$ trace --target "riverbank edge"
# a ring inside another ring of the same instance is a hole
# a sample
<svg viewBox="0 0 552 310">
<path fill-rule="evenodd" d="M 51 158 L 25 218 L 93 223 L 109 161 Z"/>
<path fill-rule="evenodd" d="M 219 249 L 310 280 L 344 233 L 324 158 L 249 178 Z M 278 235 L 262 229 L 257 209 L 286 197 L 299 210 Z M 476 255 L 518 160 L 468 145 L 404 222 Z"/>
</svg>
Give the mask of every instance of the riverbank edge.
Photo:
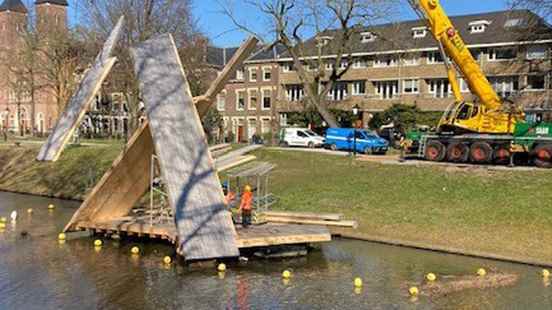
<svg viewBox="0 0 552 310">
<path fill-rule="evenodd" d="M 45 198 L 61 200 L 67 200 L 77 202 L 83 202 L 84 200 L 85 199 L 62 195 L 50 194 L 38 193 L 30 191 L 18 191 L 7 188 L 2 188 L 4 187 L 0 186 L 0 192 L 4 192 L 13 194 L 28 195 Z"/>
<path fill-rule="evenodd" d="M 445 254 L 449 254 L 498 261 L 545 268 L 552 268 L 552 262 L 547 262 L 535 260 L 527 258 L 503 256 L 497 254 L 482 252 L 466 250 L 451 247 L 437 246 L 418 242 L 414 242 L 383 237 L 379 236 L 374 236 L 369 234 L 353 231 L 347 228 L 332 227 L 330 230 L 332 236 L 337 236 L 345 239 L 349 239 L 381 244 L 392 246 L 428 251 Z"/>
</svg>

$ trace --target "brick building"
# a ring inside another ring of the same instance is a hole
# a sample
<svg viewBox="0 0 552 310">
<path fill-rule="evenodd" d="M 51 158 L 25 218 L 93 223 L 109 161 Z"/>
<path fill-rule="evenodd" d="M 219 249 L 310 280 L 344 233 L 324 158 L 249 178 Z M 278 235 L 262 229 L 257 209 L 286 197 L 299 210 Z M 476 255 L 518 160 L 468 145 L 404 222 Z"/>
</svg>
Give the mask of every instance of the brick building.
<svg viewBox="0 0 552 310">
<path fill-rule="evenodd" d="M 384 110 L 397 103 L 415 105 L 424 111 L 444 111 L 448 105 L 454 101 L 441 56 L 434 38 L 422 21 L 416 20 L 370 27 L 358 33 L 352 46 L 351 55 L 341 66 L 346 67 L 348 61 L 352 62 L 350 69 L 327 96 L 332 108 L 350 111 L 354 105 L 360 106 L 365 126 L 372 113 Z M 523 104 L 527 110 L 550 108 L 550 82 L 552 32 L 548 25 L 538 16 L 529 11 L 521 10 L 457 16 L 451 19 L 497 92 L 502 96 Z M 236 79 L 227 85 L 225 95 L 220 98 L 218 107 L 227 123 L 226 130 L 237 140 L 247 140 L 254 131 L 266 132 L 266 128 L 259 124 L 263 119 L 270 120 L 274 131 L 279 126 L 288 126 L 287 115 L 291 112 L 305 110 L 303 102 L 304 92 L 291 60 L 284 52 L 275 50 L 270 53 L 256 54 L 245 63 L 244 70 L 236 73 Z M 339 31 L 329 31 L 320 34 L 305 43 L 305 62 L 315 60 L 320 48 L 323 52 L 326 69 L 332 69 L 332 52 L 339 43 Z M 270 90 L 270 106 L 265 109 L 259 104 L 262 92 Z M 467 100 L 474 100 L 465 82 L 460 78 L 460 86 Z M 270 80 L 263 79 L 265 70 L 270 70 Z"/>
<path fill-rule="evenodd" d="M 27 133 L 32 131 L 33 127 L 40 133 L 44 133 L 48 131 L 55 125 L 59 112 L 53 95 L 48 90 L 40 89 L 35 92 L 34 108 L 35 124 L 32 124 L 33 103 L 29 94 L 21 95 L 14 88 L 14 78 L 9 76 L 9 55 L 22 46 L 22 33 L 27 27 L 29 11 L 20 0 L 5 0 L 0 6 L 0 50 L 2 62 L 0 66 L 3 73 L 0 77 L 0 129 L 6 129 L 15 133 Z M 36 31 L 40 37 L 45 37 L 47 34 L 67 30 L 67 0 L 39 0 L 35 3 Z"/>
</svg>

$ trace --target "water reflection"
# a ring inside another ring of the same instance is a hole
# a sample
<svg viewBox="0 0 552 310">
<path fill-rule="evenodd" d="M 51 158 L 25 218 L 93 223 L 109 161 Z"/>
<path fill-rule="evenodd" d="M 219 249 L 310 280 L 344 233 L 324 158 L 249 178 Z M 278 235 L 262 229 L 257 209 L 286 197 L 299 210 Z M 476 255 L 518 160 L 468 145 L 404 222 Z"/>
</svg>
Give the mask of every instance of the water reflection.
<svg viewBox="0 0 552 310">
<path fill-rule="evenodd" d="M 14 209 L 23 215 L 15 225 L 8 224 L 4 230 L 0 230 L 0 288 L 3 309 L 175 309 L 438 309 L 479 308 L 502 309 L 552 309 L 552 289 L 550 282 L 543 279 L 536 268 L 441 254 L 410 250 L 355 241 L 340 240 L 324 246 L 310 255 L 301 259 L 276 261 L 260 260 L 230 264 L 227 271 L 221 274 L 214 267 L 192 268 L 178 262 L 168 265 L 162 263 L 164 255 L 175 256 L 172 245 L 151 243 L 139 244 L 142 251 L 139 256 L 130 255 L 130 250 L 136 243 L 123 240 L 105 240 L 98 252 L 93 245 L 93 238 L 82 233 L 68 235 L 65 242 L 57 241 L 58 235 L 77 207 L 79 203 L 49 200 L 42 198 L 0 193 L 0 217 L 8 215 Z M 436 298 L 421 295 L 414 301 L 410 297 L 404 283 L 423 283 L 425 275 L 431 271 L 440 276 L 471 274 L 480 267 L 520 274 L 520 280 L 517 286 L 490 290 L 469 290 Z M 354 289 L 351 282 L 356 276 L 363 279 L 363 288 Z M 286 268 L 293 271 L 293 279 L 282 279 L 281 274 Z M 31 217 L 21 211 L 34 208 Z M 51 202 L 57 208 L 48 212 L 47 207 Z M 20 236 L 23 231 L 28 231 L 27 237 Z"/>
</svg>

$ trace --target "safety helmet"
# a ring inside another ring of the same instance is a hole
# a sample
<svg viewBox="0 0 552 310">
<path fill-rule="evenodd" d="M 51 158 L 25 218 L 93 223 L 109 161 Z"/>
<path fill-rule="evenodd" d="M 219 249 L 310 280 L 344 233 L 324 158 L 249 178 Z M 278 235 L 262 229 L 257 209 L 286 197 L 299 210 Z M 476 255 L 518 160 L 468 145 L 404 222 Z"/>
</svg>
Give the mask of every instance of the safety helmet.
<svg viewBox="0 0 552 310">
<path fill-rule="evenodd" d="M 251 192 L 252 190 L 252 189 L 250 185 L 246 185 L 244 189 L 245 192 Z"/>
</svg>

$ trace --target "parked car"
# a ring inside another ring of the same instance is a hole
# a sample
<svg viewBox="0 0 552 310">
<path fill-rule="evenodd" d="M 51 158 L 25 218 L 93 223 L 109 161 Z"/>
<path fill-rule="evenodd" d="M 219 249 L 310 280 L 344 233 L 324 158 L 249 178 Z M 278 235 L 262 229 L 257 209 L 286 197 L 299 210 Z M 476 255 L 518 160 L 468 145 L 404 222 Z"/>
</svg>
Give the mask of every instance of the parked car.
<svg viewBox="0 0 552 310">
<path fill-rule="evenodd" d="M 356 151 L 360 153 L 369 154 L 386 154 L 389 148 L 389 142 L 372 132 L 363 129 L 343 128 L 329 128 L 326 133 L 325 147 L 335 150 L 343 150 L 352 151 L 356 142 Z M 354 135 L 356 132 L 356 140 L 355 142 Z"/>
<path fill-rule="evenodd" d="M 324 137 L 317 134 L 311 130 L 306 128 L 283 128 L 280 132 L 280 146 L 296 146 L 307 147 L 311 148 L 320 147 L 324 145 Z"/>
</svg>

